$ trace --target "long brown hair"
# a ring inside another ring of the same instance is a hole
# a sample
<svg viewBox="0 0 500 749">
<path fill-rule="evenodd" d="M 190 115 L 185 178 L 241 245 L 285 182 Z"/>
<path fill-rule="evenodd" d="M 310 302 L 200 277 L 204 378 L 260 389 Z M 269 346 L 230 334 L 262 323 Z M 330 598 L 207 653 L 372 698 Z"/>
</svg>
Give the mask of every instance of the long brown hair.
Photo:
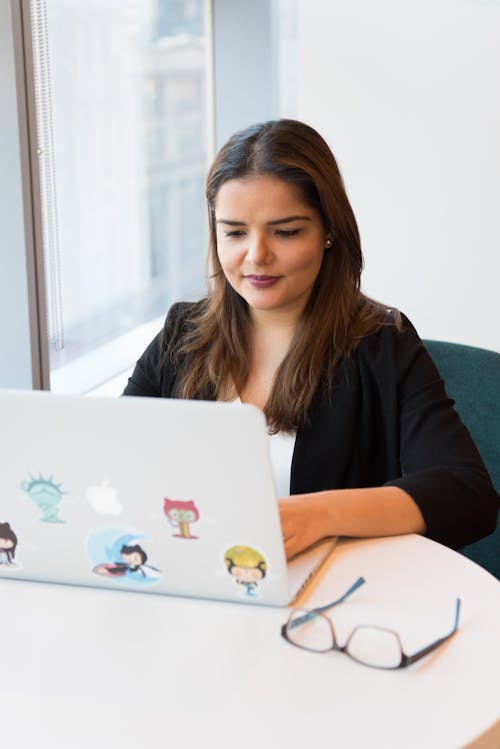
<svg viewBox="0 0 500 749">
<path fill-rule="evenodd" d="M 292 431 L 307 421 L 313 399 L 322 383 L 332 383 L 334 369 L 342 357 L 349 356 L 363 337 L 377 330 L 387 319 L 387 309 L 364 296 L 360 290 L 360 277 L 363 264 L 359 232 L 335 158 L 324 139 L 310 126 L 294 120 L 280 119 L 251 126 L 233 135 L 219 152 L 207 176 L 206 191 L 209 225 L 209 266 L 211 270 L 208 295 L 201 305 L 197 305 L 184 336 L 173 350 L 167 351 L 164 361 L 182 356 L 184 364 L 174 395 L 181 398 L 198 399 L 224 399 L 227 389 L 227 378 L 232 377 L 237 390 L 241 391 L 249 376 L 249 313 L 247 303 L 231 286 L 222 271 L 217 252 L 215 206 L 218 191 L 226 181 L 250 176 L 270 175 L 297 186 L 306 204 L 320 212 L 326 233 L 334 240 L 331 248 L 325 251 L 321 268 L 288 353 L 277 371 L 271 393 L 264 410 L 270 431 Z"/>
</svg>

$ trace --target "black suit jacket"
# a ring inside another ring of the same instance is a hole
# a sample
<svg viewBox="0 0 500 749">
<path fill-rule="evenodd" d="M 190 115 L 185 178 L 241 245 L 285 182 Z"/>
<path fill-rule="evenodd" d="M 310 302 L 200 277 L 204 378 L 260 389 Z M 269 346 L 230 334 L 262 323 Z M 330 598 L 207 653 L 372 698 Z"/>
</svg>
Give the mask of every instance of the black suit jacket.
<svg viewBox="0 0 500 749">
<path fill-rule="evenodd" d="M 471 437 L 454 409 L 434 364 L 409 320 L 403 314 L 401 331 L 390 323 L 361 341 L 352 356 L 338 365 L 329 395 L 318 393 L 311 409 L 309 424 L 298 428 L 291 470 L 291 494 L 306 493 L 328 489 L 392 485 L 401 487 L 413 498 L 423 514 L 429 537 L 453 548 L 460 548 L 494 531 L 499 504 L 498 497 Z M 172 397 L 177 379 L 182 368 L 160 367 L 165 347 L 184 334 L 186 317 L 193 307 L 189 302 L 173 305 L 167 316 L 164 329 L 151 343 L 138 361 L 123 395 Z"/>
</svg>

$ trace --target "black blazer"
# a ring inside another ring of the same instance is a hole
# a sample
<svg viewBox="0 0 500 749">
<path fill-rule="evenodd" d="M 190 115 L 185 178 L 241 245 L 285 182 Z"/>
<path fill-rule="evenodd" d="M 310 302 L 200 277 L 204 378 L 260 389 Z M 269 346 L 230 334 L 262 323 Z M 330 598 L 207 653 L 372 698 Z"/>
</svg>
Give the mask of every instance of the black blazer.
<svg viewBox="0 0 500 749">
<path fill-rule="evenodd" d="M 310 413 L 310 423 L 298 429 L 291 469 L 290 494 L 306 493 L 328 489 L 392 485 L 401 487 L 412 497 L 422 512 L 429 537 L 453 548 L 464 546 L 490 533 L 495 529 L 499 499 L 472 439 L 453 407 L 434 364 L 409 320 L 403 314 L 401 332 L 392 324 L 385 325 L 378 332 L 363 339 L 353 354 L 338 365 L 329 395 L 317 394 Z M 165 348 L 184 334 L 187 314 L 193 309 L 191 302 L 173 305 L 167 316 L 163 331 L 156 336 L 138 361 L 123 395 L 163 397 L 171 397 L 183 363 L 174 371 L 172 367 L 160 367 Z"/>
</svg>

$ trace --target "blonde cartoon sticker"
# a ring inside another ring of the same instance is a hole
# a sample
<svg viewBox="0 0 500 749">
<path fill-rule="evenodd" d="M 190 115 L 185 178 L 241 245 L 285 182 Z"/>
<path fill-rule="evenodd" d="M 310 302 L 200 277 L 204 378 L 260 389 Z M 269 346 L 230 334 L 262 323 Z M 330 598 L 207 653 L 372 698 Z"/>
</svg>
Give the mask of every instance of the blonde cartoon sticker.
<svg viewBox="0 0 500 749">
<path fill-rule="evenodd" d="M 164 512 L 169 523 L 178 529 L 177 533 L 172 534 L 173 537 L 187 539 L 197 539 L 198 537 L 191 534 L 190 526 L 199 519 L 199 512 L 193 500 L 173 500 L 165 497 L 164 502 Z"/>
<path fill-rule="evenodd" d="M 30 476 L 30 480 L 21 482 L 21 487 L 35 504 L 41 513 L 40 521 L 59 524 L 66 522 L 59 517 L 60 511 L 60 505 L 64 495 L 70 493 L 62 489 L 62 483 L 58 484 L 55 483 L 52 476 L 46 479 L 40 473 L 38 478 L 34 478 Z"/>
<path fill-rule="evenodd" d="M 17 536 L 11 528 L 9 522 L 0 523 L 0 567 L 8 567 L 14 565 L 15 554 L 18 541 Z"/>
<path fill-rule="evenodd" d="M 121 584 L 132 587 L 149 585 L 159 580 L 161 576 L 161 571 L 149 561 L 147 553 L 144 548 L 144 541 L 148 538 L 142 534 L 134 533 L 122 528 L 106 528 L 91 532 L 87 539 L 87 551 L 89 558 L 93 565 L 92 572 L 97 575 L 114 579 Z"/>
<path fill-rule="evenodd" d="M 237 545 L 227 549 L 224 555 L 224 559 L 227 570 L 240 590 L 239 596 L 246 598 L 256 598 L 261 596 L 260 585 L 266 575 L 268 567 L 267 563 L 263 555 L 258 551 L 250 547 L 241 545 Z"/>
</svg>

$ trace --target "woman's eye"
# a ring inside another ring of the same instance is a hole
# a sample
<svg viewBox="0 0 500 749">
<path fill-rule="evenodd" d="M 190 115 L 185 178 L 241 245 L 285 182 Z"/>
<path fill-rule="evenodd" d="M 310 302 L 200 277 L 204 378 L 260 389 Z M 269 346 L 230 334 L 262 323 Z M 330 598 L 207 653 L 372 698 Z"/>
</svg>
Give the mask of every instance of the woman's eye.
<svg viewBox="0 0 500 749">
<path fill-rule="evenodd" d="M 234 230 L 225 233 L 225 236 L 231 238 L 238 238 L 244 236 L 244 231 L 240 230 Z"/>
<path fill-rule="evenodd" d="M 276 230 L 276 236 L 284 238 L 295 236 L 300 232 L 300 231 L 301 230 L 299 228 L 287 230 L 283 229 L 280 229 Z"/>
</svg>

